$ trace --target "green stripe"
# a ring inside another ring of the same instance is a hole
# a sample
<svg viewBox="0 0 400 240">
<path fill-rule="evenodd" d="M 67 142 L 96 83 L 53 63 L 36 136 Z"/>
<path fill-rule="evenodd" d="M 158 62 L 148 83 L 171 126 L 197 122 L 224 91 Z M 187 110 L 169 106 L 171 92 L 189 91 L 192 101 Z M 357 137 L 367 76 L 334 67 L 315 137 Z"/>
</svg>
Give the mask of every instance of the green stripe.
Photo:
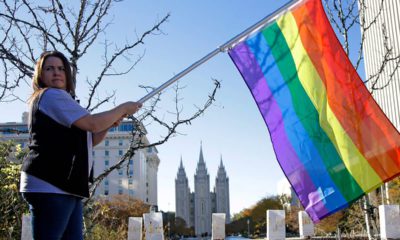
<svg viewBox="0 0 400 240">
<path fill-rule="evenodd" d="M 291 93 L 292 97 L 293 106 L 298 117 L 309 135 L 320 155 L 332 179 L 347 201 L 352 201 L 353 197 L 364 193 L 353 177 L 347 169 L 331 141 L 319 124 L 319 115 L 300 82 L 298 78 L 297 71 L 291 52 L 281 31 L 277 23 L 275 23 L 263 31 L 263 35 L 271 49 L 277 65 Z"/>
</svg>

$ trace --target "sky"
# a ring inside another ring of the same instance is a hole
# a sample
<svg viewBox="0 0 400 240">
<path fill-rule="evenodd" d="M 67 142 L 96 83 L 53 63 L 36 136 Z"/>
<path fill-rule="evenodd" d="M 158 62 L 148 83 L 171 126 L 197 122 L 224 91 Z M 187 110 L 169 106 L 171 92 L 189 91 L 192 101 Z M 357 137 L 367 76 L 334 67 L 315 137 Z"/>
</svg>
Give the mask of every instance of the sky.
<svg viewBox="0 0 400 240">
<path fill-rule="evenodd" d="M 227 53 L 221 53 L 216 56 L 180 80 L 179 85 L 185 87 L 180 93 L 182 107 L 187 117 L 195 110 L 194 106 L 201 106 L 206 100 L 213 87 L 213 78 L 221 81 L 221 88 L 217 93 L 215 103 L 200 117 L 191 123 L 178 129 L 180 134 L 158 147 L 160 162 L 158 170 L 158 201 L 159 209 L 165 211 L 175 211 L 175 180 L 181 159 L 185 168 L 191 190 L 194 190 L 194 176 L 201 146 L 210 178 L 210 189 L 214 188 L 218 167 L 222 158 L 229 179 L 230 189 L 230 213 L 234 214 L 255 204 L 264 197 L 277 194 L 277 183 L 285 177 L 274 155 L 268 130 L 248 89 Z M 144 54 L 142 59 L 128 76 L 108 78 L 99 91 L 100 95 L 116 90 L 116 100 L 102 107 L 101 111 L 125 101 L 137 101 L 146 94 L 138 85 L 158 86 L 223 44 L 255 23 L 285 4 L 288 0 L 276 0 L 272 1 L 258 0 L 247 1 L 229 0 L 177 1 L 136 0 L 116 3 L 110 13 L 111 24 L 102 38 L 107 38 L 110 43 L 121 44 L 135 39 L 167 14 L 171 14 L 169 21 L 161 26 L 162 34 L 153 35 L 146 39 L 143 45 L 133 52 L 135 57 Z M 102 57 L 103 47 L 97 42 L 90 54 L 79 63 L 80 72 L 78 76 L 77 93 L 84 103 L 87 90 L 86 79 L 94 76 Z M 22 112 L 26 110 L 26 105 L 19 101 L 0 104 L 0 122 L 13 122 L 20 121 Z M 167 111 L 173 111 L 175 107 L 172 95 L 173 91 L 170 87 L 165 93 L 159 110 L 167 121 L 170 117 Z M 147 126 L 149 141 L 154 142 L 166 133 L 152 124 Z M 21 98 L 26 99 L 30 92 L 28 86 L 22 86 L 18 93 Z"/>
</svg>

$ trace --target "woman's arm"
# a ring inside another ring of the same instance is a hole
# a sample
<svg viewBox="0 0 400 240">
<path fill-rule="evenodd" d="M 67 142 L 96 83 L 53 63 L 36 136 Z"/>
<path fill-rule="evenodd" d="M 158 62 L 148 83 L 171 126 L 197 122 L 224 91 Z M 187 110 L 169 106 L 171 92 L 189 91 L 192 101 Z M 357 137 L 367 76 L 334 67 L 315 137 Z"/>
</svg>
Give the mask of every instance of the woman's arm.
<svg viewBox="0 0 400 240">
<path fill-rule="evenodd" d="M 108 132 L 111 127 L 115 127 L 119 126 L 125 116 L 124 116 L 121 118 L 116 122 L 109 128 L 100 132 L 94 133 L 92 133 L 92 142 L 93 146 L 95 146 L 99 144 L 104 139 Z"/>
<path fill-rule="evenodd" d="M 107 130 L 104 130 L 100 132 L 94 133 L 92 135 L 92 141 L 93 147 L 99 144 L 104 139 L 108 132 L 108 128 Z"/>
<path fill-rule="evenodd" d="M 108 111 L 103 112 L 91 115 L 91 113 L 79 119 L 72 124 L 83 130 L 92 132 L 96 134 L 108 130 L 113 124 L 117 122 L 125 116 L 130 115 L 138 111 L 142 104 L 135 102 L 126 102 Z"/>
</svg>

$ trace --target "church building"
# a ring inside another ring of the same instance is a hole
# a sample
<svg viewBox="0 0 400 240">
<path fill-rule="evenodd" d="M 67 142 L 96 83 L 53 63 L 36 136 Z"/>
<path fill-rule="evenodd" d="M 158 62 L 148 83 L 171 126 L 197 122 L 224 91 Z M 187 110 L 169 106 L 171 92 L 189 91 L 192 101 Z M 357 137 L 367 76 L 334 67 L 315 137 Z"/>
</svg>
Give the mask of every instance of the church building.
<svg viewBox="0 0 400 240">
<path fill-rule="evenodd" d="M 214 192 L 210 192 L 210 179 L 203 156 L 202 147 L 200 147 L 200 154 L 194 178 L 194 192 L 191 192 L 185 170 L 181 159 L 180 165 L 175 183 L 176 209 L 176 217 L 179 217 L 185 220 L 187 227 L 194 227 L 196 235 L 211 235 L 211 231 L 212 213 L 226 213 L 226 223 L 230 223 L 229 192 L 229 178 L 228 178 L 221 158 L 215 182 Z"/>
</svg>

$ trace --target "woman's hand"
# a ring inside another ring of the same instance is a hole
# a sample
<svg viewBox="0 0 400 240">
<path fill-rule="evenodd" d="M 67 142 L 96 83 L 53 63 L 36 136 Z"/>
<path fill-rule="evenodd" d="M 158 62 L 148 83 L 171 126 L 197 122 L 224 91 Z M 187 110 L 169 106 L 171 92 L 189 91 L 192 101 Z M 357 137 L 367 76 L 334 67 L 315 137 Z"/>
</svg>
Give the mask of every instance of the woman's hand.
<svg viewBox="0 0 400 240">
<path fill-rule="evenodd" d="M 120 105 L 124 108 L 125 112 L 126 117 L 127 116 L 131 115 L 135 113 L 142 107 L 142 103 L 136 102 L 126 102 Z"/>
</svg>

